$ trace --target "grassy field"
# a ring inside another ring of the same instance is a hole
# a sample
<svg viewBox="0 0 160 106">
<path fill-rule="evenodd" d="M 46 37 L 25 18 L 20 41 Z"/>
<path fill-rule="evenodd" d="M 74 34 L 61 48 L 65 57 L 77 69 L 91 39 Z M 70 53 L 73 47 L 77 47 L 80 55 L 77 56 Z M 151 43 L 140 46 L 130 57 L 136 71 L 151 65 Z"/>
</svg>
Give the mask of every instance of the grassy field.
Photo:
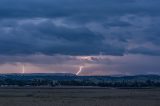
<svg viewBox="0 0 160 106">
<path fill-rule="evenodd" d="M 0 91 L 0 106 L 160 106 L 160 89 L 43 89 L 38 88 L 36 89 L 24 89 L 26 88 L 20 89 L 7 89 L 1 88 Z"/>
</svg>

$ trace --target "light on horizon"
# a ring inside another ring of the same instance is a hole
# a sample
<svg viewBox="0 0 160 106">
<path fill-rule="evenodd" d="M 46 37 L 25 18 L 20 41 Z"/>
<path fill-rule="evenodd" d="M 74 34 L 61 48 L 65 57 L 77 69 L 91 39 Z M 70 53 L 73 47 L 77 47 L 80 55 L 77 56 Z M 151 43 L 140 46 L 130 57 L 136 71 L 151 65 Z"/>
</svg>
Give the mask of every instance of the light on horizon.
<svg viewBox="0 0 160 106">
<path fill-rule="evenodd" d="M 25 66 L 23 64 L 22 69 L 22 74 L 26 73 L 25 72 Z"/>
</svg>

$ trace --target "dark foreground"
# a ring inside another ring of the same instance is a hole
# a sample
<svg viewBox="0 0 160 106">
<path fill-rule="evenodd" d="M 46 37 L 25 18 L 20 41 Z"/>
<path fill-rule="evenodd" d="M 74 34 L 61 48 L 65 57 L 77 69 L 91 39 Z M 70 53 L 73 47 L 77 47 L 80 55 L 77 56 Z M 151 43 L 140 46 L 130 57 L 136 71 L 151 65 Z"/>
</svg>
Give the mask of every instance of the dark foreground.
<svg viewBox="0 0 160 106">
<path fill-rule="evenodd" d="M 160 106 L 160 89 L 90 89 L 92 88 L 84 89 L 77 89 L 79 88 L 73 89 L 74 88 L 62 89 L 41 88 L 33 89 L 23 88 L 18 89 L 8 88 L 7 89 L 1 88 L 0 91 L 0 106 Z"/>
</svg>

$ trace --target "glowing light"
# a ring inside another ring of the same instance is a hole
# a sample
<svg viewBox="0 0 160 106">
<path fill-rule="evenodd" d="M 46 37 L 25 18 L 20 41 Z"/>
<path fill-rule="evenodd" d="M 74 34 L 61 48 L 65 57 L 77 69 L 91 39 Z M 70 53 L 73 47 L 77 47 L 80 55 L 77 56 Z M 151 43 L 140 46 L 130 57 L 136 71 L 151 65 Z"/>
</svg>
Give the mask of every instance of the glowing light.
<svg viewBox="0 0 160 106">
<path fill-rule="evenodd" d="M 83 56 L 78 58 L 81 60 L 92 61 L 93 61 L 93 57 L 91 56 Z"/>
<path fill-rule="evenodd" d="M 79 75 L 82 71 L 84 67 L 85 66 L 81 66 L 80 65 L 79 70 L 76 74 L 77 75 Z"/>
<path fill-rule="evenodd" d="M 22 74 L 26 73 L 25 72 L 25 66 L 23 64 L 22 69 Z"/>
</svg>

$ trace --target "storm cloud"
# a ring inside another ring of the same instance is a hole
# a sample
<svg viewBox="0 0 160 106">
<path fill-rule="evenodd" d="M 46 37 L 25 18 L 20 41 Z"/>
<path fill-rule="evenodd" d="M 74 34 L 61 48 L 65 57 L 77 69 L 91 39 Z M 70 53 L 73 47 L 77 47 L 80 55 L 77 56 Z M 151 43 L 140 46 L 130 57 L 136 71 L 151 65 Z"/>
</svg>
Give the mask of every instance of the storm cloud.
<svg viewBox="0 0 160 106">
<path fill-rule="evenodd" d="M 103 67 L 103 71 L 108 68 L 104 65 L 110 64 L 111 59 L 99 59 L 99 55 L 108 56 L 119 56 L 125 60 L 126 60 L 125 56 L 131 56 L 133 55 L 139 57 L 139 55 L 145 56 L 143 58 L 153 57 L 152 61 L 154 61 L 155 57 L 159 59 L 160 53 L 160 33 L 159 29 L 160 23 L 160 6 L 159 8 L 160 1 L 158 0 L 98 0 L 38 0 L 0 0 L 0 63 L 3 64 L 11 64 L 21 62 L 33 64 L 65 64 L 70 63 L 70 65 L 76 63 L 76 66 L 86 63 L 85 64 L 89 62 L 86 61 L 77 60 L 77 56 L 84 56 L 82 57 L 91 56 L 98 56 L 92 59 L 96 60 L 88 63 L 95 65 L 101 64 L 101 70 Z M 118 72 L 123 72 L 120 70 L 130 70 L 127 68 L 117 68 Z M 44 62 L 39 62 L 42 57 L 43 57 Z M 151 63 L 144 63 L 144 67 Z M 142 73 L 146 73 L 145 72 L 142 68 Z M 155 67 L 153 64 L 149 67 Z M 159 70 L 159 67 L 155 69 L 155 70 Z M 127 67 L 131 65 L 126 64 Z M 97 69 L 94 67 L 95 71 Z"/>
<path fill-rule="evenodd" d="M 149 0 L 147 2 L 143 0 L 138 1 L 136 0 L 122 0 L 121 2 L 118 0 L 104 0 L 100 1 L 82 0 L 71 0 L 67 1 L 63 0 L 33 0 L 24 1 L 18 0 L 9 1 L 5 0 L 1 0 L 0 7 L 0 30 L 1 32 L 0 36 L 1 40 L 0 47 L 0 54 L 32 54 L 39 53 L 46 54 L 81 55 L 89 55 L 98 54 L 102 51 L 104 54 L 115 55 L 122 55 L 128 53 L 138 53 L 152 55 L 160 55 L 160 51 L 158 48 L 160 39 L 158 27 L 160 23 L 158 10 L 159 8 L 158 3 L 160 3 L 158 0 L 153 1 Z M 154 47 L 146 46 L 148 47 L 142 47 L 147 44 L 149 44 Z M 131 47 L 130 45 L 135 46 Z"/>
</svg>

